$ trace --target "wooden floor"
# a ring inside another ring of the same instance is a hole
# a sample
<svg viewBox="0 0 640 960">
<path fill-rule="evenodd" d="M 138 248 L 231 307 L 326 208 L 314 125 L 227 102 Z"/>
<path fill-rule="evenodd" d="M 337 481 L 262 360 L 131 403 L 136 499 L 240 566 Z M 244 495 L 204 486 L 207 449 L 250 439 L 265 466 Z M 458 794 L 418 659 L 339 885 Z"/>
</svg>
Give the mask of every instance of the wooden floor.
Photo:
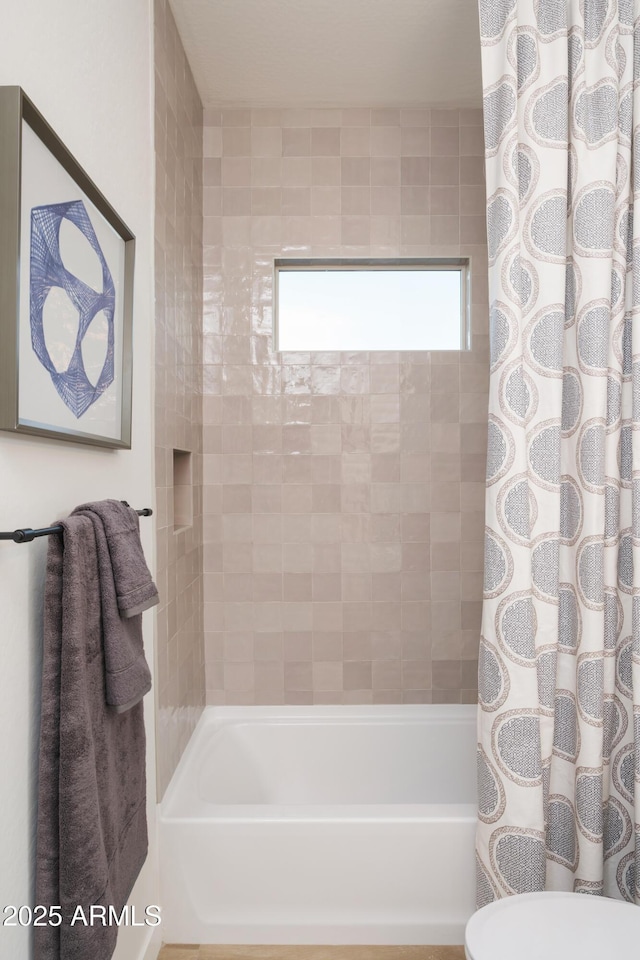
<svg viewBox="0 0 640 960">
<path fill-rule="evenodd" d="M 161 951 L 158 960 L 466 960 L 463 946 L 267 946 L 211 945 L 207 946 L 189 945 L 165 945 Z"/>
</svg>

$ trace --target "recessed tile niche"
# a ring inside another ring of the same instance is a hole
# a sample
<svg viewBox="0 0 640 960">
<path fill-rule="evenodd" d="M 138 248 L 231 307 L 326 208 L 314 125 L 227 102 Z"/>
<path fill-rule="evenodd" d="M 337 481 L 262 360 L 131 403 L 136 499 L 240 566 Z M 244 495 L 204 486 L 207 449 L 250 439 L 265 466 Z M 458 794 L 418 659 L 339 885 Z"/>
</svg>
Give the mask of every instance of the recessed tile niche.
<svg viewBox="0 0 640 960">
<path fill-rule="evenodd" d="M 174 533 L 192 526 L 193 522 L 192 464 L 190 452 L 177 449 L 173 449 L 173 494 L 174 516 Z"/>
</svg>

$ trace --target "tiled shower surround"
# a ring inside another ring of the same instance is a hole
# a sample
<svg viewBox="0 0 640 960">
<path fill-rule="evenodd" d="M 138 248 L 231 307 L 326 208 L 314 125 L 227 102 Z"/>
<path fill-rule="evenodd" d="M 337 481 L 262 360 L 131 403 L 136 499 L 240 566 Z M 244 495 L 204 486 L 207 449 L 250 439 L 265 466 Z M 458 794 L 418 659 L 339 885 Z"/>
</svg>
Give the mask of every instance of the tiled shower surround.
<svg viewBox="0 0 640 960">
<path fill-rule="evenodd" d="M 200 387 L 202 300 L 202 108 L 167 0 L 155 0 L 156 189 L 155 267 L 156 279 L 156 395 L 155 399 L 157 523 L 157 575 L 160 597 L 157 624 L 156 692 L 158 707 L 157 754 L 158 796 L 162 795 L 205 703 L 202 603 L 202 473 L 201 458 L 202 426 L 202 399 Z M 192 452 L 193 524 L 180 532 L 174 532 L 173 501 L 173 449 Z"/>
<path fill-rule="evenodd" d="M 481 111 L 426 108 L 420 109 L 211 109 L 204 112 L 204 487 L 204 606 L 207 699 L 209 703 L 260 704 L 457 702 L 475 700 L 480 617 L 488 374 L 488 322 Z M 276 353 L 272 333 L 273 260 L 284 257 L 381 257 L 470 256 L 472 264 L 472 350 L 464 353 Z"/>
</svg>

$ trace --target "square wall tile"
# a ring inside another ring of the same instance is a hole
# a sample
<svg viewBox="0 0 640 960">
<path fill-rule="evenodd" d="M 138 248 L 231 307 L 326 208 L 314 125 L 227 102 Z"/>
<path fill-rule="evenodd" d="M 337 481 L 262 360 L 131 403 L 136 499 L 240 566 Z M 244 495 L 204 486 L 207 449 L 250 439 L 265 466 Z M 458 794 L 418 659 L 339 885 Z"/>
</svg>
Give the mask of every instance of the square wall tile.
<svg viewBox="0 0 640 960">
<path fill-rule="evenodd" d="M 412 703 L 473 701 L 475 693 L 481 607 L 488 380 L 488 299 L 482 118 L 479 111 L 426 105 L 410 107 L 223 109 L 205 117 L 206 312 L 202 383 L 205 450 L 202 499 L 207 531 L 202 551 L 206 579 L 207 689 L 210 703 Z M 376 257 L 465 255 L 473 251 L 472 353 L 278 353 L 272 340 L 274 257 Z"/>
</svg>

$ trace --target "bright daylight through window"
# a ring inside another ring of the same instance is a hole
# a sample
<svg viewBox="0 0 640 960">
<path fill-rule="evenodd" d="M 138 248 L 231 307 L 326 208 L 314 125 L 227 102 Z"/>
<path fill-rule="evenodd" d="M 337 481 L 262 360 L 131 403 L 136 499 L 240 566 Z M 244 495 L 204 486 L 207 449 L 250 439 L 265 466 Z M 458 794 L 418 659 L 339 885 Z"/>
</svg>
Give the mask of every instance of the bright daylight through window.
<svg viewBox="0 0 640 960">
<path fill-rule="evenodd" d="M 275 260 L 276 343 L 279 351 L 417 351 L 464 350 L 469 348 L 469 262 L 462 259 L 432 259 L 428 260 L 325 260 Z"/>
</svg>

